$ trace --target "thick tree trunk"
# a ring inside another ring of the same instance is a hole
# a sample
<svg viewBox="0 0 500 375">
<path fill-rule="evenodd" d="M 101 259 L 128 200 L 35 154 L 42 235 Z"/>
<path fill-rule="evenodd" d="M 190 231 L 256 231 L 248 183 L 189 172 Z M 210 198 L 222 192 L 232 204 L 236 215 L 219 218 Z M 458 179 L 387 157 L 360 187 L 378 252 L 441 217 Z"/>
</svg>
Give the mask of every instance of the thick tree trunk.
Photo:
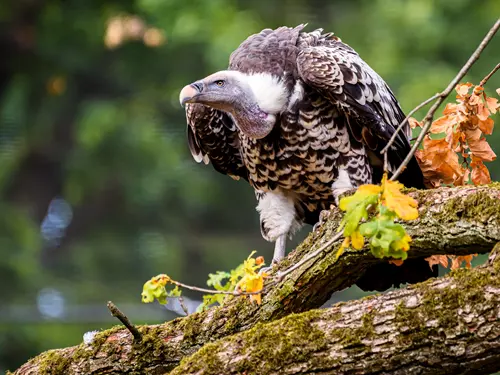
<svg viewBox="0 0 500 375">
<path fill-rule="evenodd" d="M 259 325 L 251 330 L 210 346 L 204 345 L 250 329 L 258 323 L 265 323 L 278 320 L 292 313 L 299 313 L 320 307 L 336 291 L 353 285 L 369 266 L 384 261 L 373 257 L 367 249 L 360 251 L 347 251 L 336 261 L 335 256 L 339 241 L 325 249 L 322 254 L 288 275 L 263 296 L 262 305 L 251 304 L 247 299 L 234 298 L 223 306 L 160 325 L 139 327 L 144 336 L 142 342 L 133 344 L 131 335 L 127 330 L 119 327 L 98 334 L 92 344 L 46 352 L 26 363 L 14 374 L 36 374 L 41 370 L 54 374 L 121 374 L 125 372 L 136 373 L 163 374 L 179 365 L 179 361 L 206 346 L 199 353 L 184 362 L 183 367 L 199 358 L 198 367 L 211 364 L 203 362 L 208 349 L 223 350 L 231 341 L 236 358 L 222 356 L 214 363 L 220 371 L 225 365 L 228 370 L 215 373 L 229 373 L 235 369 L 245 370 L 238 359 L 246 345 L 230 339 L 244 338 L 253 339 L 264 326 L 268 332 L 296 333 L 300 330 L 282 331 L 285 320 Z M 483 269 L 456 273 L 454 281 L 458 288 L 447 291 L 445 281 L 435 281 L 436 287 L 425 283 L 418 290 L 412 287 L 389 295 L 393 299 L 383 300 L 372 308 L 374 316 L 385 317 L 387 324 L 373 319 L 369 325 L 390 328 L 393 332 L 366 331 L 363 324 L 369 318 L 359 319 L 368 299 L 347 303 L 328 311 L 309 312 L 300 317 L 308 323 L 303 327 L 325 327 L 320 347 L 315 347 L 312 332 L 310 348 L 306 345 L 302 350 L 308 353 L 318 352 L 318 359 L 337 351 L 351 356 L 357 350 L 360 359 L 374 369 L 377 357 L 381 366 L 388 363 L 392 347 L 397 352 L 404 350 L 414 353 L 420 352 L 424 362 L 433 360 L 424 353 L 429 351 L 442 361 L 449 360 L 446 337 L 448 328 L 459 324 L 447 322 L 452 318 L 438 319 L 437 326 L 421 327 L 413 317 L 422 315 L 422 321 L 429 321 L 441 311 L 440 302 L 446 310 L 452 309 L 468 311 L 469 286 L 468 277 L 456 278 L 463 272 L 473 278 L 488 271 Z M 410 258 L 440 254 L 455 254 L 460 255 L 489 252 L 500 239 L 500 185 L 477 187 L 443 188 L 410 193 L 419 201 L 420 219 L 404 224 L 413 239 L 409 253 Z M 335 234 L 341 215 L 335 210 L 317 233 L 313 233 L 278 266 L 283 270 L 324 244 Z M 277 334 L 266 350 L 261 352 L 257 344 L 254 355 L 261 353 L 263 358 L 247 357 L 257 361 L 270 362 L 269 373 L 282 373 L 272 365 L 277 348 L 304 343 L 299 334 L 296 338 L 284 334 L 279 343 Z M 466 350 L 465 357 L 483 352 L 483 348 L 491 340 L 491 351 L 498 352 L 498 341 L 483 338 L 482 328 L 475 333 L 470 331 L 470 336 L 478 335 Z M 459 302 L 431 301 L 428 293 L 438 290 L 440 285 Z M 291 365 L 287 373 L 300 373 L 300 369 L 310 363 L 294 350 L 297 368 Z M 362 342 L 353 344 L 351 338 L 364 332 L 370 335 Z M 481 284 L 482 291 L 498 287 L 498 280 L 491 275 L 492 285 Z M 318 372 L 335 370 L 333 358 L 330 367 L 326 367 L 318 361 Z M 382 372 L 395 372 L 399 366 L 407 366 L 400 357 L 400 365 L 393 364 Z M 480 302 L 493 308 L 498 301 L 494 298 L 487 300 L 485 296 Z M 491 313 L 473 304 L 474 313 L 478 316 Z M 454 338 L 460 346 L 469 343 L 466 338 L 459 335 Z M 335 310 L 342 327 L 327 317 Z M 463 373 L 459 367 L 450 365 L 448 373 Z M 398 312 L 394 317 L 384 311 L 391 306 Z M 397 317 L 407 317 L 409 328 L 405 327 Z M 390 337 L 401 338 L 391 343 L 382 343 Z M 421 330 L 420 336 L 412 336 L 412 332 Z M 372 348 L 369 357 L 364 347 Z M 479 320 L 469 324 L 483 325 Z M 483 346 L 479 345 L 479 339 L 485 341 Z M 422 332 L 430 332 L 428 339 Z M 288 317 L 290 325 L 294 318 Z M 380 334 L 380 340 L 373 341 Z M 407 301 L 412 307 L 406 308 Z M 259 369 L 260 374 L 268 373 Z M 409 294 L 413 299 L 407 300 Z"/>
</svg>

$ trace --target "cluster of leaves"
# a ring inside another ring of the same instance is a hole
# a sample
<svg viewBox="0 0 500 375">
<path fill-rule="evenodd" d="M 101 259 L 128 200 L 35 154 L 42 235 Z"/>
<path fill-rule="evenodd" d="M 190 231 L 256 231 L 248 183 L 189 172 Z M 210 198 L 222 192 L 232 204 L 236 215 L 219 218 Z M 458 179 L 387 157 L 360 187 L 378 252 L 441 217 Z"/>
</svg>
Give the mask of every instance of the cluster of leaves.
<svg viewBox="0 0 500 375">
<path fill-rule="evenodd" d="M 181 297 L 181 291 L 178 286 L 174 284 L 172 279 L 168 275 L 164 274 L 160 274 L 152 278 L 145 283 L 141 295 L 143 303 L 150 303 L 157 299 L 160 304 L 167 304 L 168 302 L 167 298 L 172 297 Z M 175 285 L 171 290 L 167 291 L 167 285 Z"/>
<path fill-rule="evenodd" d="M 463 83 L 455 86 L 456 96 L 456 103 L 448 103 L 443 111 L 443 116 L 437 119 L 432 123 L 429 134 L 425 136 L 422 149 L 417 150 L 415 155 L 423 172 L 428 187 L 438 187 L 444 184 L 456 186 L 468 184 L 480 185 L 490 183 L 491 179 L 488 169 L 484 163 L 494 161 L 496 156 L 487 141 L 484 135 L 492 135 L 494 122 L 491 116 L 496 113 L 500 106 L 496 98 L 488 97 L 484 91 L 483 86 L 475 86 L 471 83 Z M 451 269 L 458 269 L 464 261 L 469 269 L 472 258 L 478 254 L 473 254 L 464 256 L 444 255 L 435 255 L 426 259 L 431 267 L 437 264 L 447 268 L 451 259 Z M 422 123 L 414 119 L 410 120 L 412 127 L 422 127 Z M 496 91 L 500 96 L 500 88 Z"/>
<path fill-rule="evenodd" d="M 214 274 L 209 274 L 207 285 L 213 287 L 213 291 L 189 286 L 179 283 L 163 273 L 152 278 L 145 283 L 141 294 L 143 303 L 148 303 L 152 302 L 156 299 L 159 303 L 164 304 L 168 303 L 167 297 L 181 297 L 181 292 L 179 286 L 194 290 L 211 293 L 203 295 L 203 303 L 198 307 L 197 311 L 201 311 L 207 309 L 214 304 L 222 305 L 226 298 L 231 298 L 240 293 L 249 296 L 250 300 L 260 304 L 261 302 L 261 294 L 260 292 L 263 288 L 264 280 L 268 275 L 264 272 L 258 272 L 260 268 L 264 265 L 264 258 L 261 256 L 253 259 L 254 250 L 243 262 L 230 272 L 218 271 Z M 167 286 L 175 286 L 171 290 L 167 291 Z"/>
<path fill-rule="evenodd" d="M 206 285 L 213 287 L 215 290 L 229 292 L 233 291 L 239 293 L 243 292 L 250 293 L 254 293 L 263 289 L 264 279 L 268 276 L 265 272 L 259 273 L 258 271 L 264 264 L 264 258 L 261 256 L 254 258 L 252 256 L 255 252 L 253 251 L 244 262 L 229 272 L 222 271 L 218 271 L 214 274 L 209 274 L 209 278 Z M 203 296 L 203 302 L 198 308 L 198 310 L 204 310 L 217 303 L 221 306 L 226 298 L 231 298 L 231 295 L 217 294 L 208 294 Z M 249 295 L 250 300 L 261 304 L 261 293 Z"/>
<path fill-rule="evenodd" d="M 431 268 L 435 265 L 440 265 L 445 268 L 448 268 L 449 264 L 449 260 L 451 260 L 451 269 L 454 270 L 460 268 L 462 263 L 465 262 L 465 266 L 468 268 L 471 268 L 471 260 L 478 254 L 471 254 L 463 256 L 449 255 L 434 255 L 430 257 L 426 258 L 426 260 Z"/>
<path fill-rule="evenodd" d="M 396 181 L 389 181 L 384 173 L 381 185 L 366 184 L 359 187 L 354 195 L 342 198 L 339 203 L 339 209 L 346 211 L 338 230 L 342 230 L 345 237 L 337 255 L 338 256 L 349 246 L 359 250 L 364 246 L 366 237 L 373 255 L 379 258 L 386 257 L 403 260 L 407 258 L 407 253 L 411 239 L 401 224 L 395 222 L 396 219 L 411 220 L 418 218 L 417 201 L 401 192 L 403 185 Z M 369 220 L 369 213 L 374 213 Z"/>
<path fill-rule="evenodd" d="M 490 116 L 496 113 L 500 105 L 497 99 L 486 95 L 482 86 L 475 86 L 470 83 L 456 85 L 456 103 L 448 103 L 443 111 L 443 116 L 437 119 L 432 123 L 429 134 L 425 136 L 422 149 L 418 150 L 415 155 L 425 176 L 427 185 L 431 187 L 437 187 L 443 184 L 450 184 L 455 186 L 467 184 L 471 182 L 476 185 L 490 183 L 491 179 L 489 172 L 483 162 L 491 162 L 497 158 L 484 136 L 493 134 L 494 121 Z M 421 127 L 423 124 L 413 119 L 411 121 L 412 127 Z"/>
</svg>

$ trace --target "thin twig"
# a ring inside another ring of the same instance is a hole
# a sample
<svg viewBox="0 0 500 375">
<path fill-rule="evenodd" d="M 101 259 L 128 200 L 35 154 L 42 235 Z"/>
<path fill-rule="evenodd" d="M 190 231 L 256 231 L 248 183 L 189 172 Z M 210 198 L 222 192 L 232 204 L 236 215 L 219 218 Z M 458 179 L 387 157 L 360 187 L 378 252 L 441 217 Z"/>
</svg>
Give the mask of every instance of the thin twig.
<svg viewBox="0 0 500 375">
<path fill-rule="evenodd" d="M 498 19 L 489 31 L 473 54 L 470 57 L 466 63 L 444 91 L 439 95 L 434 105 L 430 108 L 423 121 L 424 125 L 422 130 L 407 156 L 389 180 L 395 180 L 401 173 L 410 161 L 432 124 L 434 114 L 439 107 L 459 82 L 465 75 L 471 67 L 479 58 L 481 53 L 486 47 L 500 27 L 500 19 Z"/>
<path fill-rule="evenodd" d="M 189 314 L 189 312 L 187 307 L 184 302 L 184 300 L 182 296 L 178 296 L 178 300 L 180 305 L 182 309 L 186 315 L 187 317 Z"/>
<path fill-rule="evenodd" d="M 500 69 L 500 63 L 498 63 L 488 75 L 482 80 L 481 81 L 479 85 L 481 87 L 483 87 L 486 83 L 495 73 L 497 71 Z"/>
<path fill-rule="evenodd" d="M 130 331 L 134 338 L 134 341 L 138 341 L 139 343 L 142 339 L 142 335 L 138 330 L 130 321 L 126 315 L 120 311 L 114 303 L 110 301 L 108 301 L 107 306 L 113 316 L 115 317 Z"/>
<path fill-rule="evenodd" d="M 191 290 L 204 293 L 213 294 L 220 294 L 237 296 L 248 295 L 253 295 L 262 293 L 262 290 L 257 291 L 253 292 L 248 292 L 226 291 L 222 291 L 211 289 L 202 288 L 185 284 L 174 280 L 172 280 L 168 281 L 180 287 Z"/>
<path fill-rule="evenodd" d="M 336 241 L 342 236 L 342 232 L 340 232 L 335 235 L 317 250 L 309 254 L 300 261 L 284 271 L 280 272 L 279 272 L 275 275 L 276 280 L 282 280 L 285 276 L 289 274 L 310 260 L 314 258 L 323 251 L 331 245 Z"/>
<path fill-rule="evenodd" d="M 389 148 L 394 142 L 398 134 L 409 119 L 413 114 L 434 100 L 442 94 L 437 93 L 428 99 L 421 103 L 408 113 L 406 117 L 399 125 L 385 147 L 382 149 L 381 154 L 384 154 L 384 172 L 388 171 L 387 167 L 388 165 L 388 152 Z"/>
</svg>

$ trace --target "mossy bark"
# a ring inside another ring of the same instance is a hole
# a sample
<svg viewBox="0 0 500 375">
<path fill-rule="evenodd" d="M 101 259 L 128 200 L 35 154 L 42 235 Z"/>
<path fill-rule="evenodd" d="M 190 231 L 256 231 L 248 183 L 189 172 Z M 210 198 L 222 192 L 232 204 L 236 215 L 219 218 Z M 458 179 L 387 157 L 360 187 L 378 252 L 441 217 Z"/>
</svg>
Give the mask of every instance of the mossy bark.
<svg viewBox="0 0 500 375">
<path fill-rule="evenodd" d="M 299 313 L 320 307 L 334 292 L 352 286 L 368 267 L 377 262 L 387 261 L 374 258 L 367 248 L 361 251 L 347 251 L 336 261 L 335 255 L 340 244 L 339 240 L 330 246 L 319 256 L 288 275 L 264 295 L 261 306 L 250 303 L 248 299 L 236 298 L 226 302 L 224 306 L 159 325 L 138 327 L 143 335 L 142 343 L 134 343 L 130 334 L 126 329 L 119 327 L 100 333 L 92 344 L 46 352 L 31 360 L 16 371 L 15 374 L 117 374 L 125 372 L 133 374 L 150 373 L 162 374 L 175 368 L 184 357 L 190 356 L 206 344 L 249 329 L 257 324 L 277 320 L 293 313 Z M 500 239 L 500 185 L 494 184 L 489 186 L 473 187 L 447 188 L 410 192 L 419 202 L 419 219 L 404 224 L 413 239 L 409 253 L 409 258 L 442 254 L 455 254 L 460 255 L 489 252 Z M 324 225 L 316 233 L 312 233 L 277 267 L 282 270 L 297 262 L 308 253 L 317 249 L 329 240 L 336 232 L 341 214 L 334 210 Z"/>
<path fill-rule="evenodd" d="M 331 308 L 290 315 L 277 321 L 264 324 L 260 323 L 251 329 L 207 345 L 190 357 L 185 358 L 170 375 L 211 374 L 277 374 L 286 375 L 311 373 L 332 374 L 445 374 L 476 373 L 487 374 L 500 370 L 500 245 L 487 265 L 471 270 L 461 269 L 444 278 L 431 280 L 414 287 L 338 305 Z"/>
</svg>

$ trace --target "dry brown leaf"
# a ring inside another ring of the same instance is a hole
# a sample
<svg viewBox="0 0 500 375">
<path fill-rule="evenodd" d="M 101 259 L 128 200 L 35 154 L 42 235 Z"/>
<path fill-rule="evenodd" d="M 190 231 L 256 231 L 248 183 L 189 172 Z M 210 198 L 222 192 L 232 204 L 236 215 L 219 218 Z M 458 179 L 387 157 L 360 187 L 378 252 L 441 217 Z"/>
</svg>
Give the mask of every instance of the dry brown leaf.
<svg viewBox="0 0 500 375">
<path fill-rule="evenodd" d="M 471 162 L 472 172 L 471 177 L 474 185 L 478 185 L 487 184 L 491 183 L 491 179 L 489 171 L 482 161 L 482 160 L 478 159 L 473 156 L 472 157 L 472 164 Z"/>
<path fill-rule="evenodd" d="M 462 148 L 459 144 L 460 142 L 465 140 L 465 135 L 461 132 L 450 132 L 446 135 L 445 139 L 448 144 L 450 149 L 456 152 L 460 152 Z"/>
<path fill-rule="evenodd" d="M 488 108 L 482 103 L 478 103 L 477 106 L 477 118 L 478 116 L 479 120 L 484 121 L 490 116 L 490 112 Z"/>
<path fill-rule="evenodd" d="M 424 259 L 429 263 L 429 265 L 431 268 L 431 270 L 434 265 L 440 265 L 447 269 L 448 265 L 448 257 L 445 255 L 434 255 Z"/>
<path fill-rule="evenodd" d="M 473 130 L 467 129 L 464 132 L 466 137 L 467 143 L 473 155 L 482 160 L 491 162 L 496 159 L 496 154 L 495 154 L 486 140 L 482 135 L 482 131 L 478 128 Z"/>
<path fill-rule="evenodd" d="M 404 261 L 400 259 L 391 259 L 387 261 L 389 262 L 387 263 L 393 264 L 397 266 L 401 266 L 402 265 Z"/>
<path fill-rule="evenodd" d="M 498 103 L 498 99 L 490 97 L 485 97 L 485 100 L 488 108 L 492 114 L 494 114 L 496 113 L 498 108 L 500 108 L 500 103 Z"/>
<path fill-rule="evenodd" d="M 458 156 L 454 151 L 450 149 L 445 139 L 433 140 L 427 137 L 424 141 L 424 150 L 418 150 L 416 154 L 418 159 L 422 162 L 421 167 L 423 173 L 427 180 L 440 180 L 446 184 L 450 184 L 463 175 L 463 168 L 459 165 Z"/>
<path fill-rule="evenodd" d="M 408 120 L 408 122 L 410 126 L 411 129 L 413 129 L 417 127 L 421 127 L 423 126 L 422 122 L 417 121 L 415 118 L 411 117 Z"/>
<path fill-rule="evenodd" d="M 445 115 L 454 114 L 456 113 L 458 109 L 458 105 L 454 103 L 448 103 L 443 111 L 444 116 Z"/>
<path fill-rule="evenodd" d="M 471 268 L 471 262 L 473 258 L 477 256 L 477 254 L 470 254 L 465 256 L 447 255 L 435 255 L 425 258 L 431 268 L 435 265 L 440 265 L 445 268 L 448 268 L 449 263 L 449 259 L 452 261 L 450 269 L 454 270 L 460 268 L 462 263 L 465 262 L 466 268 Z"/>
<path fill-rule="evenodd" d="M 470 255 L 462 256 L 454 256 L 452 255 L 448 256 L 452 259 L 452 263 L 451 268 L 453 270 L 460 268 L 461 265 L 464 261 L 465 263 L 466 268 L 470 269 L 471 267 L 471 262 L 473 258 L 477 256 L 477 254 L 468 254 Z"/>
<path fill-rule="evenodd" d="M 482 86 L 475 86 L 473 92 L 476 95 L 481 95 L 479 94 L 483 93 L 484 89 Z"/>
<path fill-rule="evenodd" d="M 456 122 L 456 116 L 454 115 L 447 115 L 439 118 L 435 120 L 432 124 L 430 131 L 435 134 L 440 133 L 448 133 L 452 131 L 453 126 Z"/>
<path fill-rule="evenodd" d="M 469 90 L 473 85 L 472 83 L 466 83 L 464 84 L 458 84 L 455 88 L 459 96 L 463 96 L 467 95 Z"/>
<path fill-rule="evenodd" d="M 472 105 L 479 105 L 477 104 L 481 103 L 481 97 L 475 93 L 471 95 L 468 101 L 469 104 Z"/>
<path fill-rule="evenodd" d="M 485 120 L 481 121 L 479 121 L 478 125 L 480 129 L 483 133 L 487 135 L 491 135 L 493 131 L 494 123 L 494 121 L 490 118 L 486 118 Z"/>
</svg>

